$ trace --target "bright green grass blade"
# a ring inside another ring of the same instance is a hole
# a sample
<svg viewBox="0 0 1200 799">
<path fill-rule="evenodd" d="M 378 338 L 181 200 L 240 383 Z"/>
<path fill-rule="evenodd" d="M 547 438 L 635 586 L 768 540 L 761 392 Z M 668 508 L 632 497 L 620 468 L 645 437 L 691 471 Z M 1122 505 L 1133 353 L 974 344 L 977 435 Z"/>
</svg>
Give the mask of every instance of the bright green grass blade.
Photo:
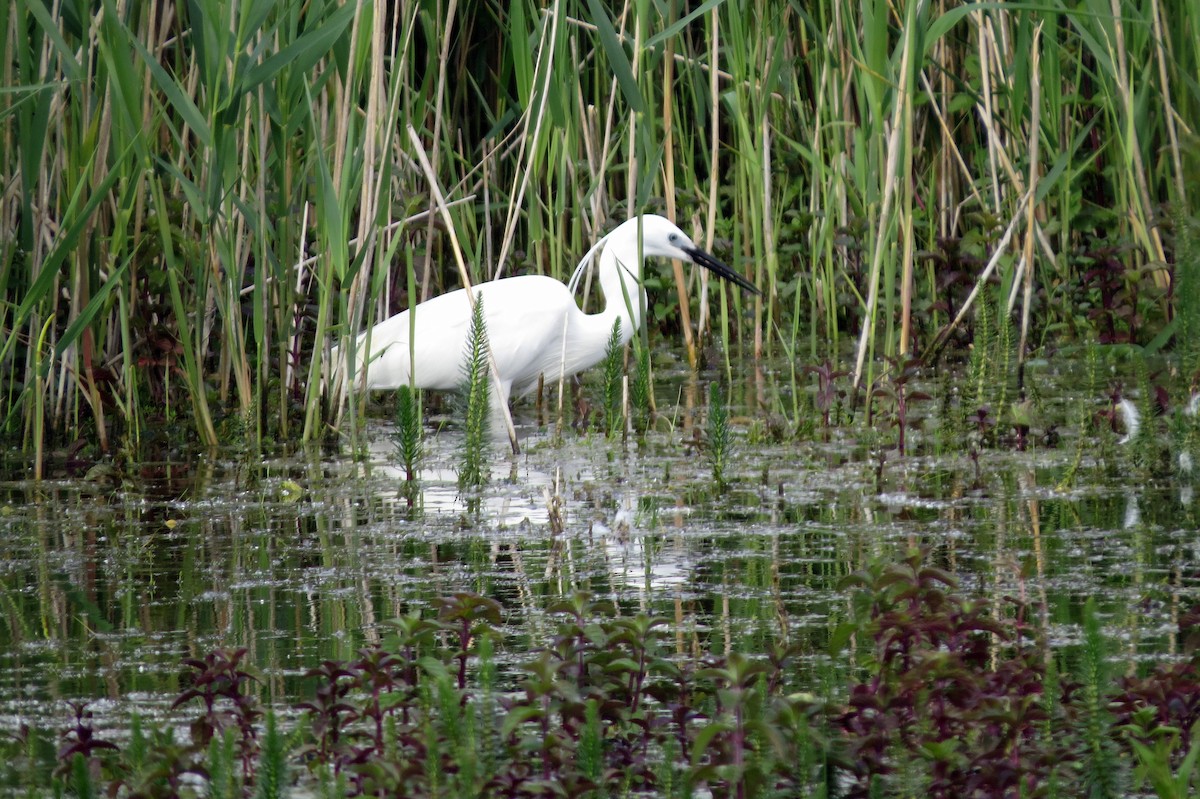
<svg viewBox="0 0 1200 799">
<path fill-rule="evenodd" d="M 247 43 L 256 34 L 269 14 L 274 10 L 277 4 L 276 0 L 251 0 L 242 6 L 243 13 L 239 25 L 237 36 L 238 42 Z M 263 42 L 268 41 L 269 37 L 263 36 Z"/>
<path fill-rule="evenodd" d="M 145 62 L 155 82 L 166 96 L 171 105 L 184 121 L 194 132 L 202 145 L 206 148 L 211 148 L 213 144 L 211 128 L 198 108 L 175 79 L 169 75 L 156 58 L 151 55 L 144 44 L 122 23 L 122 27 L 125 31 L 131 44 Z"/>
<path fill-rule="evenodd" d="M 525 8 L 525 0 L 511 0 L 508 19 L 509 27 L 508 31 L 510 46 L 507 60 L 511 67 L 516 79 L 516 86 L 519 103 L 523 107 L 528 107 L 531 101 L 534 69 L 529 39 L 528 23 Z"/>
<path fill-rule="evenodd" d="M 119 285 L 135 254 L 131 252 L 126 259 L 109 277 L 91 298 L 88 303 L 62 334 L 55 348 L 55 358 L 59 358 L 66 349 L 77 341 L 86 327 L 91 324 L 107 301 L 113 289 Z"/>
<path fill-rule="evenodd" d="M 603 48 L 627 103 L 634 112 L 644 111 L 644 101 L 630 62 L 613 26 L 607 10 L 599 0 L 587 0 L 592 21 L 597 27 Z"/>
<path fill-rule="evenodd" d="M 715 8 L 723 4 L 727 0 L 708 0 L 677 21 L 671 24 L 661 32 L 649 38 L 644 46 L 651 48 L 672 37 L 680 32 L 695 20 L 703 16 Z"/>
<path fill-rule="evenodd" d="M 330 51 L 345 31 L 353 17 L 356 8 L 355 4 L 347 4 L 334 11 L 324 23 L 304 34 L 275 54 L 249 70 L 239 88 L 243 92 L 250 92 L 259 85 L 274 78 L 283 68 L 289 66 L 299 74 L 305 73 Z"/>
<path fill-rule="evenodd" d="M 76 49 L 68 44 L 63 37 L 58 24 L 51 16 L 47 5 L 37 0 L 30 2 L 20 2 L 20 6 L 28 13 L 36 19 L 39 25 L 50 40 L 61 61 L 62 66 L 67 78 L 74 82 L 84 80 L 84 71 L 75 57 Z"/>
<path fill-rule="evenodd" d="M 62 217 L 70 222 L 44 261 L 41 270 L 18 308 L 13 323 L 14 330 L 21 327 L 37 305 L 45 299 L 53 286 L 59 269 L 68 256 L 75 251 L 84 232 L 90 224 L 92 216 L 96 210 L 108 197 L 108 192 L 124 172 L 117 164 L 95 187 L 87 187 L 87 180 L 80 180 Z M 8 336 L 0 353 L 0 362 L 5 359 L 16 341 L 16 336 Z M 93 164 L 89 161 L 87 172 L 91 170 Z M 87 193 L 86 203 L 81 201 Z"/>
</svg>

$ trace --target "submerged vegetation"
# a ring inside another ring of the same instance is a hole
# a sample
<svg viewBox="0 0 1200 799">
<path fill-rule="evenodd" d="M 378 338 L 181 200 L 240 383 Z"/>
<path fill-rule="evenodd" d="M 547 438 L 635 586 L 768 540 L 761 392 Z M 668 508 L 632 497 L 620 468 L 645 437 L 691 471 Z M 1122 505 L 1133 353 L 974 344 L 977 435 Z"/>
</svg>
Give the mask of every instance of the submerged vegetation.
<svg viewBox="0 0 1200 799">
<path fill-rule="evenodd" d="M 503 609 L 494 600 L 463 592 L 442 600 L 435 618 L 411 614 L 389 623 L 387 638 L 344 661 L 325 661 L 307 672 L 308 695 L 283 723 L 259 705 L 260 681 L 244 664 L 246 649 L 216 651 L 187 661 L 175 707 L 192 719 L 187 737 L 133 720 L 129 739 L 118 744 L 96 731 L 86 705 L 79 703 L 56 751 L 46 729 L 25 729 L 21 740 L 0 743 L 10 777 L 19 774 L 30 791 L 53 788 L 57 795 L 289 796 L 297 779 L 306 795 L 443 797 L 626 796 L 766 796 L 1113 797 L 1148 791 L 1161 798 L 1190 796 L 1197 789 L 1195 731 L 1200 712 L 1197 650 L 1142 677 L 1112 675 L 1098 654 L 1107 648 L 1094 604 L 1085 609 L 1085 641 L 1053 653 L 1025 617 L 1032 609 L 1012 599 L 996 606 L 964 595 L 953 576 L 915 552 L 902 562 L 876 564 L 847 578 L 855 613 L 829 636 L 830 650 L 855 664 L 851 670 L 815 665 L 784 632 L 758 657 L 735 651 L 690 656 L 678 651 L 668 619 L 618 611 L 613 605 L 577 593 L 547 608 L 555 627 L 546 640 L 521 655 L 515 678 L 501 676 L 496 663 Z M 1179 635 L 1194 642 L 1200 614 L 1194 609 L 1181 617 Z"/>
<path fill-rule="evenodd" d="M 40 4 L 20 1 L 5 5 L 0 102 L 0 324 L 6 332 L 0 356 L 4 440 L 36 455 L 36 464 L 80 440 L 91 457 L 118 451 L 133 459 L 166 447 L 320 439 L 337 419 L 354 433 L 364 416 L 329 406 L 320 393 L 329 347 L 402 307 L 452 286 L 447 228 L 429 213 L 443 193 L 474 281 L 527 270 L 563 278 L 596 237 L 630 212 L 655 209 L 674 217 L 766 290 L 762 300 L 694 286 L 677 272 L 678 297 L 657 291 L 655 315 L 673 339 L 678 318 L 693 362 L 713 329 L 730 345 L 724 358 L 772 356 L 849 370 L 854 393 L 875 385 L 886 358 L 934 357 L 970 343 L 984 319 L 1003 319 L 998 349 L 1019 364 L 1042 345 L 1093 340 L 1162 350 L 1196 325 L 1194 232 L 1200 16 L 1189 0 L 1139 0 L 1043 5 L 819 2 L 806 5 L 766 0 L 701 4 L 517 3 L 249 2 Z M 1002 425 L 1012 398 L 1000 391 L 985 404 Z M 807 407 L 772 406 L 799 428 Z M 1184 375 L 1197 370 L 1194 345 L 1181 344 Z"/>
</svg>

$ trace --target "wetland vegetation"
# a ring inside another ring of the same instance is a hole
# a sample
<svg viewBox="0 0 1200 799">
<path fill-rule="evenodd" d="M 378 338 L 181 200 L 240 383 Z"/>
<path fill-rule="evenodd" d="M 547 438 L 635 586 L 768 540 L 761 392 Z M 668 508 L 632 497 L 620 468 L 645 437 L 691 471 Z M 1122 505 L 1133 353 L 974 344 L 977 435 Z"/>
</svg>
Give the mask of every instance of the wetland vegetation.
<svg viewBox="0 0 1200 799">
<path fill-rule="evenodd" d="M 1200 15 L 1188 0 L 1090 0 L 1036 4 L 734 0 L 699 2 L 364 2 L 12 0 L 0 40 L 0 443 L 0 778 L 7 795 L 804 796 L 1186 796 L 1195 793 L 1199 540 L 1192 465 L 1200 454 L 1200 249 L 1196 244 Z M 328 354 L 371 323 L 456 284 L 452 241 L 462 247 L 472 282 L 528 271 L 566 278 L 595 237 L 638 211 L 663 212 L 764 291 L 757 299 L 663 265 L 649 272 L 649 323 L 578 385 L 548 386 L 518 412 L 519 456 L 491 442 L 484 381 L 468 381 L 462 401 L 429 395 L 323 396 Z"/>
</svg>

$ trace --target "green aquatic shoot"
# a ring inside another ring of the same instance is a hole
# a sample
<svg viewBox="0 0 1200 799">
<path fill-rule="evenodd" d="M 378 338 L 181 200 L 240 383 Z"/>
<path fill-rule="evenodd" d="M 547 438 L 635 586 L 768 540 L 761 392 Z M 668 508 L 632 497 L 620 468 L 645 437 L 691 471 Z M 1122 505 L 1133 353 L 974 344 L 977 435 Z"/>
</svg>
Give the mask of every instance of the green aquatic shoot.
<svg viewBox="0 0 1200 799">
<path fill-rule="evenodd" d="M 630 382 L 629 397 L 629 412 L 634 429 L 639 433 L 644 433 L 648 428 L 653 408 L 650 351 L 639 339 L 635 339 L 633 351 L 635 362 L 635 372 Z"/>
<path fill-rule="evenodd" d="M 1136 411 L 1142 422 L 1127 432 L 1128 440 L 1127 444 L 1130 448 L 1134 464 L 1140 469 L 1148 471 L 1153 469 L 1158 462 L 1163 443 L 1157 433 L 1155 392 L 1144 355 L 1140 352 L 1134 352 L 1134 373 L 1136 377 L 1138 393 L 1136 401 Z"/>
<path fill-rule="evenodd" d="M 422 427 L 421 409 L 417 392 L 411 386 L 402 386 L 397 390 L 396 401 L 395 430 L 394 437 L 399 459 L 404 468 L 406 482 L 411 483 L 415 481 L 421 455 Z"/>
<path fill-rule="evenodd" d="M 996 332 L 993 321 L 993 308 L 990 296 L 981 294 L 977 307 L 974 339 L 969 362 L 969 382 L 972 392 L 969 396 L 974 405 L 968 412 L 972 412 L 980 408 L 988 408 L 991 397 L 994 373 L 991 357 L 996 345 Z"/>
<path fill-rule="evenodd" d="M 91 775 L 91 771 L 87 760 L 81 752 L 77 752 L 72 759 L 71 767 L 72 785 L 75 796 L 79 799 L 98 799 L 99 793 Z"/>
<path fill-rule="evenodd" d="M 491 414 L 491 377 L 489 367 L 487 338 L 482 296 L 477 295 L 474 302 L 467 344 L 463 381 L 460 390 L 460 396 L 464 417 L 464 439 L 458 474 L 459 488 L 463 490 L 482 487 L 488 480 L 487 460 L 489 451 Z"/>
<path fill-rule="evenodd" d="M 710 383 L 707 426 L 708 452 L 713 478 L 718 487 L 724 487 L 726 483 L 726 475 L 731 453 L 731 439 L 728 412 L 720 385 L 716 382 Z"/>
<path fill-rule="evenodd" d="M 264 732 L 258 769 L 256 777 L 257 786 L 256 799 L 278 799 L 288 795 L 288 754 L 285 736 L 278 728 L 276 716 L 273 710 L 268 710 L 266 714 L 266 727 Z"/>
<path fill-rule="evenodd" d="M 578 757 L 580 769 L 584 776 L 594 784 L 600 784 L 603 767 L 603 734 L 599 714 L 599 706 L 597 700 L 593 698 L 586 701 L 584 726 L 580 736 L 578 751 Z"/>
<path fill-rule="evenodd" d="M 237 764 L 235 757 L 235 733 L 233 729 L 226 729 L 222 734 L 216 735 L 209 741 L 208 756 L 208 769 L 209 799 L 234 799 L 242 794 L 236 782 Z"/>
<path fill-rule="evenodd" d="M 1005 312 L 1003 307 L 999 307 L 995 315 L 996 332 L 994 337 L 995 351 L 991 360 L 994 365 L 991 380 L 994 394 L 993 405 L 998 415 L 1008 408 L 1010 403 L 1010 386 L 1013 382 L 1017 360 L 1018 336 L 1011 315 Z"/>
<path fill-rule="evenodd" d="M 606 436 L 612 437 L 622 430 L 624 418 L 622 406 L 624 377 L 624 348 L 621 342 L 621 321 L 619 317 L 614 320 L 606 346 L 605 355 L 602 365 L 603 377 L 603 410 Z"/>
<path fill-rule="evenodd" d="M 1082 730 L 1086 752 L 1082 764 L 1082 778 L 1090 789 L 1088 795 L 1095 797 L 1114 797 L 1122 795 L 1114 781 L 1118 769 L 1110 737 L 1105 734 L 1112 725 L 1112 717 L 1105 698 L 1110 688 L 1107 658 L 1110 644 L 1104 637 L 1095 599 L 1089 596 L 1084 608 L 1083 629 L 1084 635 L 1079 672 L 1083 708 Z"/>
</svg>

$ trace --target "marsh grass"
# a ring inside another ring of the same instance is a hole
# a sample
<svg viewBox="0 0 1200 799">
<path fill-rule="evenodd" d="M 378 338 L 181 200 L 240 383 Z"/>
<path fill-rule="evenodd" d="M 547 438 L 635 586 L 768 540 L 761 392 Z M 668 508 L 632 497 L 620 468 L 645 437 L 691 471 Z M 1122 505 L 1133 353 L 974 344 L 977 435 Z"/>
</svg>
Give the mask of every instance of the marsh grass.
<svg viewBox="0 0 1200 799">
<path fill-rule="evenodd" d="M 99 450 L 139 456 L 165 425 L 180 424 L 200 446 L 220 446 L 222 418 L 242 417 L 252 446 L 270 438 L 320 440 L 333 425 L 357 434 L 359 404 L 321 397 L 326 353 L 375 321 L 461 282 L 448 272 L 451 225 L 460 234 L 473 281 L 524 270 L 563 278 L 588 243 L 632 211 L 666 210 L 710 249 L 728 243 L 733 264 L 765 290 L 761 300 L 675 274 L 677 317 L 693 363 L 696 343 L 715 330 L 728 344 L 729 359 L 775 355 L 852 369 L 855 387 L 871 386 L 886 357 L 917 355 L 951 322 L 943 262 L 925 256 L 958 241 L 1001 288 L 988 313 L 1018 326 L 1026 349 L 1107 326 L 1132 343 L 1166 345 L 1178 305 L 1177 342 L 1192 328 L 1185 237 L 1198 205 L 1193 121 L 1200 111 L 1200 14 L 1185 0 L 1008 6 L 817 2 L 803 8 L 774 0 L 682 6 L 564 0 L 552 3 L 296 4 L 207 0 L 184 5 L 106 2 L 89 15 L 22 1 L 5 7 L 0 100 L 0 280 L 4 435 L 43 463 L 47 452 L 89 434 Z M 1081 262 L 1110 254 L 1106 284 Z M 986 281 L 973 263 L 959 276 L 971 285 Z M 430 215 L 444 186 L 445 218 Z M 1173 238 L 1160 222 L 1179 219 Z"/>
</svg>

